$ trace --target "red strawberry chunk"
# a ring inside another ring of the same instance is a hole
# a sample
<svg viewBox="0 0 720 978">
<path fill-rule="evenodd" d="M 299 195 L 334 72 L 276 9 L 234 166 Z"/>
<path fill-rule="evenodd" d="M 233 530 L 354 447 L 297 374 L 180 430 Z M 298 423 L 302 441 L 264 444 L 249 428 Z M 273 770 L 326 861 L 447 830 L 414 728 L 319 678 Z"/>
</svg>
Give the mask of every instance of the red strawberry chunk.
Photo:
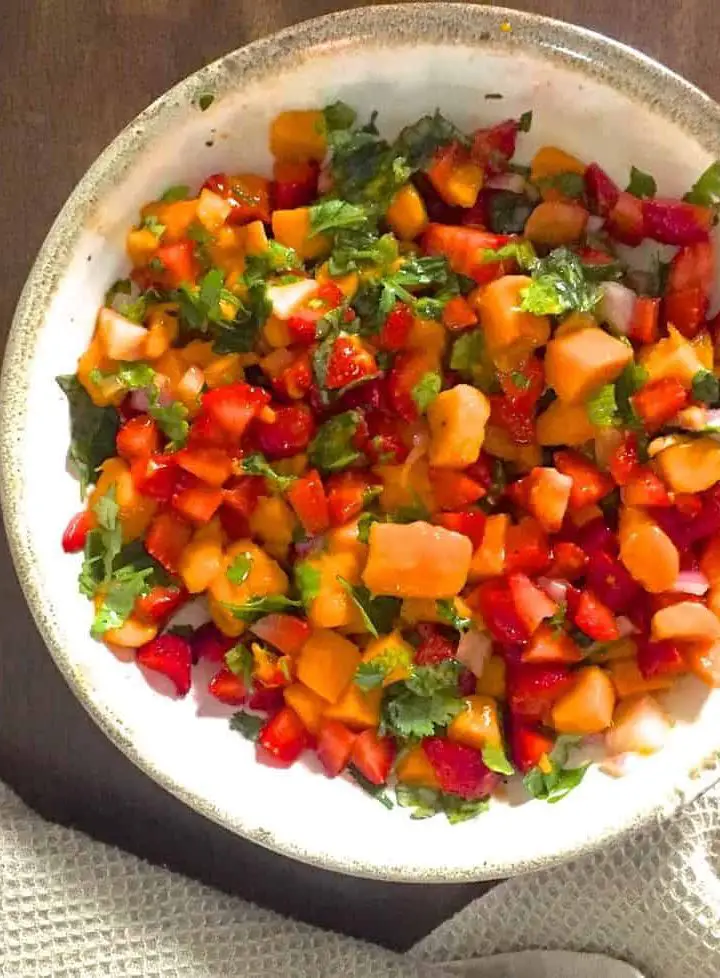
<svg viewBox="0 0 720 978">
<path fill-rule="evenodd" d="M 481 544 L 483 539 L 487 517 L 482 511 L 467 510 L 458 512 L 446 512 L 437 514 L 434 519 L 437 524 L 466 536 L 470 539 L 475 551 Z"/>
<path fill-rule="evenodd" d="M 637 661 L 639 669 L 645 679 L 650 679 L 657 676 L 679 674 L 686 672 L 687 668 L 684 658 L 675 643 L 669 640 L 655 641 L 640 640 L 637 644 Z"/>
<path fill-rule="evenodd" d="M 318 756 L 328 776 L 335 777 L 343 771 L 349 762 L 357 736 L 358 735 L 340 722 L 333 720 L 323 720 L 318 737 L 317 750 Z"/>
<path fill-rule="evenodd" d="M 249 424 L 270 401 L 270 395 L 263 389 L 240 382 L 219 387 L 206 392 L 201 400 L 203 409 L 215 423 L 229 435 L 239 439 Z"/>
<path fill-rule="evenodd" d="M 543 721 L 547 718 L 554 703 L 568 688 L 572 682 L 572 673 L 564 666 L 549 666 L 534 664 L 513 663 L 509 664 L 507 678 L 508 703 L 512 714 L 520 716 L 530 720 Z"/>
<path fill-rule="evenodd" d="M 618 626 L 610 609 L 590 589 L 580 592 L 568 590 L 568 599 L 570 616 L 575 625 L 588 636 L 596 641 L 606 642 L 616 640 L 619 636 Z"/>
<path fill-rule="evenodd" d="M 311 411 L 304 403 L 285 406 L 277 406 L 273 408 L 275 417 L 273 421 L 255 420 L 250 431 L 251 438 L 257 449 L 272 460 L 289 457 L 305 451 L 315 432 L 315 422 Z"/>
<path fill-rule="evenodd" d="M 592 213 L 602 216 L 607 216 L 615 206 L 621 193 L 620 189 L 601 167 L 596 163 L 590 163 L 585 172 L 585 185 L 589 206 Z"/>
<path fill-rule="evenodd" d="M 685 246 L 707 241 L 712 222 L 712 211 L 708 208 L 702 207 L 676 200 L 655 198 L 641 201 L 645 236 L 665 244 Z"/>
<path fill-rule="evenodd" d="M 435 624 L 427 623 L 422 623 L 417 626 L 417 632 L 420 638 L 420 643 L 416 651 L 414 662 L 418 665 L 433 665 L 443 661 L 455 658 L 457 647 L 457 642 L 453 642 L 448 636 L 445 630 Z"/>
<path fill-rule="evenodd" d="M 488 629 L 494 638 L 503 643 L 511 645 L 521 644 L 527 641 L 530 635 L 528 628 L 519 613 L 507 580 L 502 578 L 496 578 L 482 584 L 468 596 L 467 601 L 470 606 L 479 610 Z"/>
<path fill-rule="evenodd" d="M 183 587 L 174 585 L 162 586 L 157 585 L 151 588 L 149 592 L 136 599 L 134 610 L 142 617 L 150 621 L 158 623 L 166 621 L 188 600 L 189 596 Z"/>
<path fill-rule="evenodd" d="M 222 662 L 226 653 L 237 644 L 237 639 L 226 635 L 220 631 L 214 623 L 209 621 L 196 628 L 190 640 L 193 656 L 193 663 L 203 659 L 214 662 Z"/>
<path fill-rule="evenodd" d="M 533 633 L 545 619 L 553 616 L 557 610 L 557 605 L 523 573 L 515 573 L 508 576 L 508 585 L 518 614 L 529 634 Z"/>
<path fill-rule="evenodd" d="M 411 310 L 404 303 L 397 303 L 386 318 L 376 342 L 380 349 L 393 352 L 404 348 L 413 325 L 413 316 Z"/>
<path fill-rule="evenodd" d="M 395 757 L 395 747 L 393 741 L 388 737 L 378 737 L 374 730 L 368 729 L 359 734 L 353 743 L 351 755 L 351 761 L 355 766 L 371 783 L 378 785 L 386 783 Z"/>
<path fill-rule="evenodd" d="M 137 650 L 137 657 L 138 664 L 164 675 L 174 683 L 178 695 L 185 696 L 189 691 L 191 684 L 192 651 L 189 641 L 172 634 L 164 634 L 152 640 Z"/>
<path fill-rule="evenodd" d="M 605 552 L 600 551 L 591 554 L 588 559 L 586 571 L 586 583 L 592 591 L 607 607 L 612 613 L 619 613 L 625 611 L 638 599 L 641 589 L 640 585 L 634 580 L 626 568 L 619 560 Z"/>
<path fill-rule="evenodd" d="M 71 518 L 62 536 L 62 547 L 65 553 L 75 553 L 83 550 L 88 534 L 94 527 L 96 523 L 96 519 L 91 510 L 84 510 Z"/>
<path fill-rule="evenodd" d="M 211 695 L 225 705 L 238 706 L 244 703 L 247 697 L 247 692 L 243 679 L 224 666 L 211 678 L 208 688 Z"/>
<path fill-rule="evenodd" d="M 257 744 L 257 759 L 266 762 L 269 756 L 270 760 L 280 766 L 289 766 L 298 758 L 309 742 L 307 731 L 297 714 L 288 707 L 284 707 L 264 725 L 259 734 Z"/>
<path fill-rule="evenodd" d="M 548 754 L 552 751 L 554 744 L 553 739 L 536 727 L 517 720 L 513 720 L 509 733 L 510 755 L 515 766 L 522 773 L 526 773 L 537 766 L 543 756 Z"/>
<path fill-rule="evenodd" d="M 329 390 L 340 390 L 348 385 L 378 374 L 378 368 L 374 356 L 363 344 L 359 337 L 345 334 L 340 334 L 336 339 L 328 358 L 325 380 L 325 387 Z"/>
<path fill-rule="evenodd" d="M 443 791 L 457 795 L 467 800 L 476 800 L 490 795 L 500 781 L 500 776 L 489 770 L 484 763 L 480 752 L 470 747 L 437 737 L 425 739 L 422 744 L 423 749 L 431 764 Z"/>
<path fill-rule="evenodd" d="M 251 709 L 270 714 L 275 714 L 284 707 L 283 686 L 266 687 L 256 682 L 255 688 L 251 695 L 248 705 Z"/>
</svg>

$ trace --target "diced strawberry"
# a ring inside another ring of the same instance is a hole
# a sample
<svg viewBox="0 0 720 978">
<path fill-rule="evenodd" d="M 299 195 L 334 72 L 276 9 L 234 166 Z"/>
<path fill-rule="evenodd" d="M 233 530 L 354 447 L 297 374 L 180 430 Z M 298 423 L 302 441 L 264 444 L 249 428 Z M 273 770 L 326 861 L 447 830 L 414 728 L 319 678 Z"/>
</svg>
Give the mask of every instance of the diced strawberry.
<svg viewBox="0 0 720 978">
<path fill-rule="evenodd" d="M 525 774 L 538 765 L 543 757 L 550 754 L 554 746 L 553 739 L 536 727 L 515 719 L 510 725 L 509 735 L 510 755 L 515 766 L 521 773 Z"/>
<path fill-rule="evenodd" d="M 443 324 L 448 330 L 457 331 L 467 329 L 477 324 L 478 317 L 469 302 L 462 296 L 458 295 L 453 297 L 446 302 L 443 308 L 442 317 Z"/>
<path fill-rule="evenodd" d="M 136 600 L 134 610 L 140 616 L 152 622 L 158 623 L 167 621 L 188 599 L 189 595 L 184 588 L 176 585 L 163 586 L 155 585 L 147 594 L 139 596 Z"/>
<path fill-rule="evenodd" d="M 298 400 L 305 396 L 312 387 L 313 381 L 312 368 L 309 351 L 301 350 L 295 356 L 277 375 L 271 378 L 272 388 L 279 397 L 291 400 Z"/>
<path fill-rule="evenodd" d="M 689 398 L 688 392 L 680 381 L 674 377 L 664 377 L 646 384 L 635 394 L 630 398 L 635 411 L 642 420 L 646 429 L 650 432 L 655 431 L 669 421 L 683 408 L 687 405 Z"/>
<path fill-rule="evenodd" d="M 636 472 L 639 465 L 639 459 L 636 436 L 628 431 L 623 437 L 622 441 L 611 457 L 609 463 L 610 473 L 618 486 L 623 486 L 627 484 Z"/>
<path fill-rule="evenodd" d="M 250 386 L 242 381 L 218 387 L 208 391 L 202 396 L 202 410 L 227 434 L 235 438 L 242 436 L 251 421 L 258 417 L 263 408 L 269 404 L 270 396 L 263 388 Z"/>
<path fill-rule="evenodd" d="M 472 135 L 471 158 L 482 166 L 488 176 L 493 176 L 506 171 L 509 162 L 515 154 L 517 136 L 519 129 L 519 122 L 515 119 L 507 119 L 491 127 L 477 130 Z"/>
<path fill-rule="evenodd" d="M 596 641 L 605 642 L 614 640 L 619 637 L 618 626 L 610 609 L 594 594 L 589 590 L 584 590 L 580 592 L 568 591 L 569 614 L 574 624 L 589 637 Z"/>
<path fill-rule="evenodd" d="M 585 169 L 585 189 L 589 207 L 592 213 L 605 217 L 609 215 L 615 206 L 621 193 L 620 189 L 601 167 L 596 163 L 592 163 Z"/>
<path fill-rule="evenodd" d="M 291 615 L 276 613 L 272 613 L 261 618 L 251 626 L 251 631 L 263 641 L 268 643 L 285 655 L 294 656 L 298 655 L 309 637 L 312 630 L 308 621 Z"/>
<path fill-rule="evenodd" d="M 637 664 L 644 678 L 650 679 L 656 676 L 681 674 L 687 671 L 687 666 L 682 654 L 674 642 L 667 640 L 657 641 L 639 640 L 637 644 Z"/>
<path fill-rule="evenodd" d="M 117 451 L 120 456 L 131 461 L 136 458 L 147 458 L 158 451 L 160 444 L 160 433 L 156 422 L 149 416 L 145 414 L 140 414 L 125 422 L 118 432 L 116 440 Z"/>
<path fill-rule="evenodd" d="M 524 574 L 517 572 L 509 575 L 507 581 L 516 610 L 528 634 L 532 635 L 544 620 L 554 615 L 557 610 L 557 605 Z"/>
<path fill-rule="evenodd" d="M 384 378 L 379 377 L 355 386 L 342 393 L 334 404 L 334 408 L 339 412 L 355 409 L 359 409 L 369 413 L 380 412 L 385 405 L 385 387 Z"/>
<path fill-rule="evenodd" d="M 641 201 L 644 225 L 644 235 L 664 244 L 684 246 L 707 241 L 712 224 L 713 215 L 710 209 L 676 200 L 655 198 Z"/>
<path fill-rule="evenodd" d="M 357 736 L 358 735 L 340 722 L 335 720 L 324 720 L 321 725 L 316 749 L 319 758 L 328 776 L 335 777 L 343 771 L 349 762 Z"/>
<path fill-rule="evenodd" d="M 416 651 L 414 660 L 417 665 L 432 665 L 455 658 L 457 650 L 457 642 L 450 639 L 446 630 L 437 625 L 430 623 L 419 623 L 416 628 L 420 641 Z"/>
<path fill-rule="evenodd" d="M 513 716 L 520 716 L 528 720 L 542 722 L 546 720 L 553 705 L 567 690 L 572 682 L 572 672 L 564 665 L 547 666 L 538 664 L 510 663 L 507 673 L 507 685 L 508 705 Z"/>
<path fill-rule="evenodd" d="M 398 302 L 389 313 L 375 341 L 378 347 L 383 350 L 394 352 L 404 348 L 413 325 L 413 314 L 406 304 Z"/>
<path fill-rule="evenodd" d="M 353 744 L 351 754 L 351 762 L 371 783 L 378 785 L 386 783 L 395 757 L 395 747 L 393 741 L 388 737 L 378 737 L 375 731 L 368 728 L 358 735 Z"/>
<path fill-rule="evenodd" d="M 434 518 L 435 523 L 446 528 L 465 535 L 472 541 L 473 551 L 479 547 L 483 539 L 487 517 L 481 510 L 465 510 L 463 511 L 438 513 Z"/>
<path fill-rule="evenodd" d="M 501 235 L 473 228 L 431 223 L 422 235 L 421 244 L 424 253 L 430 255 L 445 255 L 454 271 L 472 278 L 480 284 L 486 283 L 511 270 L 514 262 L 485 262 L 486 252 L 499 250 L 510 239 L 505 235 Z"/>
<path fill-rule="evenodd" d="M 568 541 L 556 541 L 553 545 L 553 560 L 547 574 L 552 578 L 559 578 L 572 581 L 583 575 L 587 561 L 587 557 L 583 549 L 575 543 Z"/>
<path fill-rule="evenodd" d="M 485 491 L 481 485 L 462 472 L 454 470 L 431 468 L 428 473 L 435 501 L 439 509 L 446 510 L 453 510 L 466 507 L 476 502 L 485 495 Z"/>
<path fill-rule="evenodd" d="M 387 398 L 390 409 L 406 422 L 412 422 L 418 419 L 419 411 L 413 396 L 413 391 L 425 375 L 433 369 L 429 364 L 425 354 L 417 351 L 409 351 L 397 354 L 387 377 Z"/>
<path fill-rule="evenodd" d="M 517 571 L 533 575 L 541 574 L 547 569 L 551 561 L 551 550 L 547 535 L 536 519 L 530 517 L 521 519 L 517 524 L 511 524 L 507 530 L 505 542 L 505 572 L 510 573 Z"/>
<path fill-rule="evenodd" d="M 681 291 L 669 292 L 663 300 L 663 310 L 666 323 L 673 326 L 685 337 L 691 339 L 695 337 L 702 327 L 708 311 L 709 303 L 709 295 L 699 287 L 693 287 Z"/>
<path fill-rule="evenodd" d="M 134 485 L 140 493 L 163 502 L 169 502 L 176 488 L 179 472 L 174 456 L 168 456 L 160 454 L 145 458 L 136 458 L 131 464 L 131 473 Z"/>
<path fill-rule="evenodd" d="M 674 255 L 669 268 L 667 282 L 667 293 L 682 292 L 688 289 L 699 288 L 706 293 L 710 293 L 713 287 L 715 279 L 715 250 L 712 240 L 699 242 L 682 248 Z"/>
<path fill-rule="evenodd" d="M 75 553 L 84 549 L 85 543 L 89 532 L 95 528 L 97 520 L 92 510 L 86 509 L 73 516 L 69 522 L 62 536 L 62 547 L 65 553 Z"/>
<path fill-rule="evenodd" d="M 295 315 L 290 317 L 286 322 L 287 327 L 292 343 L 304 346 L 312 346 L 318 338 L 318 320 L 314 318 L 309 318 L 303 315 Z"/>
<path fill-rule="evenodd" d="M 188 488 L 180 489 L 173 495 L 172 506 L 180 515 L 194 523 L 201 524 L 208 523 L 223 502 L 223 490 L 199 484 Z"/>
<path fill-rule="evenodd" d="M 305 450 L 310 442 L 315 432 L 315 424 L 311 410 L 304 403 L 285 406 L 277 406 L 273 408 L 275 416 L 273 421 L 256 420 L 253 424 L 251 431 L 252 440 L 259 450 L 270 459 L 279 459 L 293 456 Z"/>
<path fill-rule="evenodd" d="M 264 725 L 259 734 L 257 742 L 257 758 L 261 761 L 266 761 L 268 756 L 275 763 L 281 766 L 290 766 L 300 755 L 309 743 L 308 735 L 305 727 L 296 713 L 290 708 L 285 706 Z"/>
<path fill-rule="evenodd" d="M 202 659 L 214 662 L 220 662 L 224 660 L 225 654 L 239 642 L 237 638 L 228 636 L 221 632 L 213 622 L 209 621 L 195 629 L 190 640 L 194 664 Z"/>
<path fill-rule="evenodd" d="M 224 429 L 205 411 L 201 410 L 191 423 L 188 436 L 187 444 L 189 448 L 201 447 L 232 448 L 237 444 L 237 439 L 233 439 L 231 435 Z"/>
<path fill-rule="evenodd" d="M 481 584 L 467 597 L 468 605 L 480 611 L 486 626 L 494 638 L 506 644 L 523 644 L 529 637 L 529 631 L 517 608 L 507 580 L 503 578 L 495 578 Z"/>
<path fill-rule="evenodd" d="M 303 476 L 295 480 L 287 491 L 287 497 L 307 533 L 312 536 L 322 533 L 329 528 L 330 523 L 327 499 L 322 481 L 317 470 L 311 470 Z"/>
<path fill-rule="evenodd" d="M 161 512 L 154 517 L 146 533 L 145 540 L 145 547 L 149 554 L 163 566 L 170 574 L 177 574 L 180 557 L 184 549 L 189 542 L 192 535 L 192 527 L 181 517 L 170 512 Z"/>
<path fill-rule="evenodd" d="M 577 532 L 576 542 L 589 557 L 599 552 L 604 552 L 617 555 L 618 547 L 617 537 L 614 532 L 610 529 L 602 518 L 598 517 L 579 528 Z"/>
<path fill-rule="evenodd" d="M 606 228 L 610 235 L 620 242 L 630 246 L 638 246 L 645 236 L 646 231 L 643 213 L 643 202 L 633 195 L 625 191 L 621 191 L 607 217 Z"/>
<path fill-rule="evenodd" d="M 403 437 L 403 432 L 406 426 L 400 418 L 387 415 L 379 411 L 370 411 L 366 415 L 369 437 L 367 444 L 363 446 L 363 450 L 374 464 L 392 464 L 404 462 L 409 453 L 409 449 Z"/>
<path fill-rule="evenodd" d="M 244 703 L 247 698 L 247 692 L 243 679 L 226 667 L 222 667 L 211 679 L 208 688 L 211 695 L 222 703 L 232 706 L 238 706 Z"/>
<path fill-rule="evenodd" d="M 543 664 L 574 663 L 579 662 L 582 658 L 582 653 L 569 634 L 564 629 L 541 623 L 534 633 L 528 645 L 522 652 L 521 659 L 522 663 L 539 663 Z"/>
<path fill-rule="evenodd" d="M 664 507 L 672 505 L 672 499 L 663 482 L 649 466 L 639 466 L 623 490 L 622 494 L 624 503 L 629 506 L 653 507 L 658 506 Z"/>
<path fill-rule="evenodd" d="M 177 242 L 160 246 L 157 250 L 156 256 L 163 269 L 159 277 L 164 285 L 171 288 L 177 288 L 183 284 L 194 284 L 200 269 L 195 254 L 195 243 L 187 238 Z"/>
<path fill-rule="evenodd" d="M 289 210 L 309 205 L 318 197 L 318 190 L 319 165 L 314 161 L 292 162 L 277 160 L 273 166 L 273 181 L 271 189 L 271 197 L 273 209 L 284 210 Z"/>
<path fill-rule="evenodd" d="M 635 302 L 630 325 L 629 336 L 630 340 L 641 345 L 647 345 L 656 342 L 659 338 L 659 322 L 661 299 L 639 295 Z"/>
<path fill-rule="evenodd" d="M 339 390 L 349 385 L 378 374 L 379 370 L 373 354 L 364 346 L 363 342 L 358 336 L 341 333 L 335 341 L 328 357 L 324 385 L 329 390 Z"/>
<path fill-rule="evenodd" d="M 284 706 L 283 686 L 266 687 L 256 683 L 255 687 L 248 702 L 249 708 L 261 712 L 273 715 L 279 712 Z"/>
<path fill-rule="evenodd" d="M 554 452 L 554 462 L 557 469 L 572 479 L 572 486 L 569 499 L 569 508 L 574 511 L 595 504 L 614 489 L 614 484 L 612 478 L 584 456 L 578 452 L 567 450 Z"/>
<path fill-rule="evenodd" d="M 335 526 L 341 526 L 360 514 L 379 487 L 366 473 L 348 471 L 331 475 L 326 482 L 327 502 L 330 525 Z"/>
<path fill-rule="evenodd" d="M 589 555 L 586 571 L 586 584 L 592 591 L 607 607 L 610 611 L 617 614 L 626 610 L 636 601 L 641 590 L 640 585 L 634 580 L 625 567 L 618 559 L 600 550 Z"/>
<path fill-rule="evenodd" d="M 174 454 L 175 461 L 183 470 L 192 474 L 211 487 L 219 488 L 227 481 L 233 470 L 232 460 L 228 453 L 219 448 L 207 447 L 205 448 L 185 448 Z"/>
<path fill-rule="evenodd" d="M 251 535 L 250 527 L 248 519 L 239 511 L 223 503 L 218 510 L 216 515 L 220 522 L 223 531 L 231 542 L 246 538 Z"/>
<path fill-rule="evenodd" d="M 169 634 L 164 634 L 150 641 L 137 650 L 137 662 L 144 667 L 161 673 L 171 680 L 175 686 L 178 695 L 185 696 L 190 689 L 191 681 L 192 651 L 189 642 L 175 635 Z"/>
<path fill-rule="evenodd" d="M 500 777 L 489 769 L 483 762 L 481 753 L 473 748 L 438 737 L 423 739 L 422 747 L 431 764 L 443 791 L 459 796 L 467 800 L 477 800 L 491 794 L 500 782 Z"/>
<path fill-rule="evenodd" d="M 223 488 L 223 503 L 235 510 L 247 518 L 251 516 L 255 509 L 259 498 L 266 494 L 264 478 L 260 476 L 242 476 L 233 479 Z"/>
</svg>

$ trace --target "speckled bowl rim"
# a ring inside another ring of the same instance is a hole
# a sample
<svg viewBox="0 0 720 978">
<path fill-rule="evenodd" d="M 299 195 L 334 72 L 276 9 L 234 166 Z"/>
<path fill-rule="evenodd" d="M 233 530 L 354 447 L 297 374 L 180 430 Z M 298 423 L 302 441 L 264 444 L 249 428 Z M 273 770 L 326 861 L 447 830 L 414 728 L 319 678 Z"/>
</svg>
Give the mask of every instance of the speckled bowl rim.
<svg viewBox="0 0 720 978">
<path fill-rule="evenodd" d="M 550 857 L 518 863 L 509 861 L 480 866 L 470 863 L 460 871 L 417 869 L 411 866 L 388 869 L 338 859 L 243 824 L 241 816 L 231 825 L 204 799 L 193 794 L 156 767 L 120 730 L 77 679 L 67 651 L 61 645 L 58 630 L 42 599 L 42 588 L 22 512 L 22 441 L 25 419 L 29 369 L 47 308 L 68 265 L 81 230 L 103 196 L 132 165 L 135 155 L 170 125 L 175 109 L 190 105 L 203 92 L 212 91 L 219 97 L 248 80 L 258 80 L 341 46 L 359 46 L 368 41 L 398 46 L 454 42 L 474 45 L 477 49 L 537 54 L 605 82 L 683 128 L 708 152 L 720 157 L 720 107 L 703 92 L 655 61 L 624 45 L 593 32 L 537 15 L 503 8 L 451 3 L 415 3 L 368 7 L 335 13 L 295 25 L 234 51 L 193 74 L 161 96 L 122 131 L 88 170 L 57 217 L 40 251 L 19 300 L 6 347 L 0 385 L 0 500 L 15 568 L 35 621 L 60 671 L 92 718 L 131 761 L 176 797 L 210 819 L 274 851 L 326 869 L 383 880 L 434 883 L 473 881 L 532 871 L 593 850 L 698 796 L 719 778 L 720 733 L 716 750 L 695 761 L 664 803 L 638 817 L 625 817 L 611 830 L 584 843 L 560 849 Z"/>
</svg>

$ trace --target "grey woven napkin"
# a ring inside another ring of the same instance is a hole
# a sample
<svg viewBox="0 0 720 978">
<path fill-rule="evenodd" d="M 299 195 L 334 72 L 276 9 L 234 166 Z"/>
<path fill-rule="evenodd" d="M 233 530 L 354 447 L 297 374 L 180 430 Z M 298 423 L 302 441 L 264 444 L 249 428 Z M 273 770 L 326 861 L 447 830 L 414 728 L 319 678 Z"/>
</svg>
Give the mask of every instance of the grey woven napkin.
<svg viewBox="0 0 720 978">
<path fill-rule="evenodd" d="M 10 790 L 0 784 L 0 974 L 5 978 L 261 978 L 445 978 L 717 978 L 720 971 L 720 788 L 706 794 L 669 823 L 659 823 L 602 852 L 550 870 L 502 884 L 433 932 L 406 955 L 397 955 L 374 946 L 296 923 L 95 842 L 76 832 L 46 822 L 28 809 Z"/>
</svg>

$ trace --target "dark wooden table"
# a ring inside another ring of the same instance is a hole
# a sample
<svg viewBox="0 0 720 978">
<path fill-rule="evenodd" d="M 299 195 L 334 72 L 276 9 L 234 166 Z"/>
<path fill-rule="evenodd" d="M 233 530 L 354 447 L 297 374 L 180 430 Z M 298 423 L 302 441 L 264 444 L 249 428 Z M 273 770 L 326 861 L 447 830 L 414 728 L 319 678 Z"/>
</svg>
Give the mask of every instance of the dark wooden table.
<svg viewBox="0 0 720 978">
<path fill-rule="evenodd" d="M 420 887 L 356 880 L 302 866 L 235 837 L 187 809 L 133 767 L 96 728 L 56 671 L 26 608 L 3 541 L 0 560 L 0 777 L 15 787 L 28 802 L 48 818 L 79 827 L 94 836 L 286 914 L 403 949 L 481 892 L 482 885 Z M 4 340 L 19 291 L 35 254 L 56 212 L 88 165 L 126 122 L 169 86 L 227 50 L 302 19 L 332 11 L 340 6 L 327 0 L 59 0 L 4 0 L 0 45 L 0 222 L 3 232 L 3 273 L 0 277 L 0 326 Z M 617 38 L 656 57 L 720 98 L 715 38 L 720 30 L 720 2 L 711 0 L 516 0 L 515 7 L 574 21 Z"/>
</svg>

